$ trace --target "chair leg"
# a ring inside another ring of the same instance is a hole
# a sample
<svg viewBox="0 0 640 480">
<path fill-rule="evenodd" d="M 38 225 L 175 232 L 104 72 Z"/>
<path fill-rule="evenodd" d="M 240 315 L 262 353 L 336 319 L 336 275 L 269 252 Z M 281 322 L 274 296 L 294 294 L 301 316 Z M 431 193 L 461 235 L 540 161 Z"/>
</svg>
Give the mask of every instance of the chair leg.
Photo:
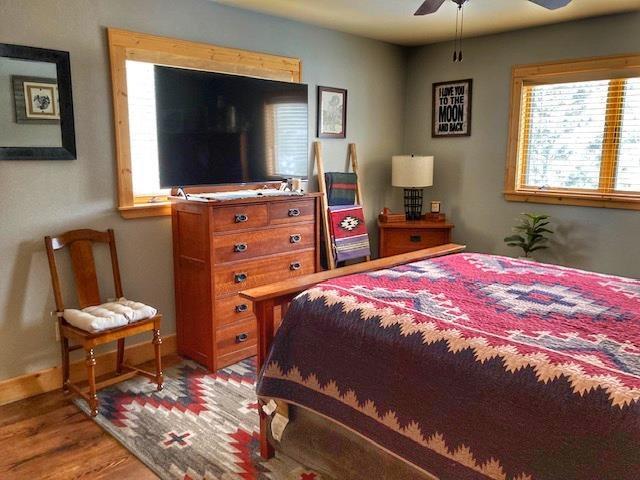
<svg viewBox="0 0 640 480">
<path fill-rule="evenodd" d="M 94 352 L 93 348 L 89 348 L 91 349 L 86 349 L 86 362 L 88 378 L 89 389 L 88 396 L 88 401 L 90 409 L 91 416 L 97 416 L 98 412 L 98 400 L 96 392 L 95 369 L 96 361 Z"/>
<path fill-rule="evenodd" d="M 156 375 L 157 391 L 161 391 L 163 388 L 163 374 L 161 366 L 161 348 L 162 340 L 159 329 L 154 329 L 153 334 L 153 342 L 155 353 L 155 365 Z"/>
<path fill-rule="evenodd" d="M 125 340 L 124 338 L 117 340 L 117 357 L 116 372 L 117 374 L 121 374 L 123 370 L 124 358 L 125 344 Z"/>
<path fill-rule="evenodd" d="M 64 394 L 69 393 L 69 386 L 68 388 L 69 380 L 70 365 L 69 354 L 69 340 L 63 336 L 61 339 L 62 369 L 62 387 Z"/>
</svg>

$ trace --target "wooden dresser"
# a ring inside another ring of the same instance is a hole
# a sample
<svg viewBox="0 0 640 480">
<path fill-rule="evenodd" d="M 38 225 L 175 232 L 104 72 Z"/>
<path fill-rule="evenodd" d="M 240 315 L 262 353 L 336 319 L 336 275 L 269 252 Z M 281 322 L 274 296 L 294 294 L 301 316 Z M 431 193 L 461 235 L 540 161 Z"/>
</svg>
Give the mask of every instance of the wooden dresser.
<svg viewBox="0 0 640 480">
<path fill-rule="evenodd" d="M 172 202 L 172 219 L 178 353 L 194 360 L 214 371 L 256 354 L 257 342 L 256 321 L 251 303 L 237 295 L 239 291 L 301 275 L 319 272 L 320 194 L 312 193 L 301 196 L 264 197 L 236 200 L 209 202 L 177 199 Z"/>
</svg>

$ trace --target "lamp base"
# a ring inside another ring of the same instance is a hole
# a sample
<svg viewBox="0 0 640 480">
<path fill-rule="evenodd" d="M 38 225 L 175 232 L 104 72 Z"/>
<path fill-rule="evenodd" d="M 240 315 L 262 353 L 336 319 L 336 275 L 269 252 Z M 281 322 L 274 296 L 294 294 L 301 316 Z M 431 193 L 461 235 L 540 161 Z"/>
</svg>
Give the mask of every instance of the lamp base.
<svg viewBox="0 0 640 480">
<path fill-rule="evenodd" d="M 413 188 L 404 188 L 404 200 L 405 212 L 406 220 L 410 221 L 413 220 L 420 220 L 422 211 L 423 203 L 423 189 Z"/>
</svg>

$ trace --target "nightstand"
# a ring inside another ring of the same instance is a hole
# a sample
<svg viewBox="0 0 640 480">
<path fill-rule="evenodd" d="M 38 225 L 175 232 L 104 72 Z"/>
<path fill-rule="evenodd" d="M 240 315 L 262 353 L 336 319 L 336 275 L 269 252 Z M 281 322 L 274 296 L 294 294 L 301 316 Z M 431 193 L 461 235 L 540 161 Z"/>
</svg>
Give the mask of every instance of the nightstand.
<svg viewBox="0 0 640 480">
<path fill-rule="evenodd" d="M 450 243 L 451 231 L 454 225 L 446 222 L 435 222 L 424 220 L 389 222 L 382 222 L 378 219 L 379 235 L 379 257 L 386 257 L 440 245 Z"/>
</svg>

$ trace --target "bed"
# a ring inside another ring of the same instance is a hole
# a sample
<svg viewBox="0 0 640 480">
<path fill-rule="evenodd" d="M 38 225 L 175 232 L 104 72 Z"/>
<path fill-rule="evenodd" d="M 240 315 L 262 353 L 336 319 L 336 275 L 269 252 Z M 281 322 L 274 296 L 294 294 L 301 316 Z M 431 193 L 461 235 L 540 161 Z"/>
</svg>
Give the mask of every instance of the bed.
<svg viewBox="0 0 640 480">
<path fill-rule="evenodd" d="M 464 253 L 462 247 L 452 244 L 297 279 L 243 292 L 254 302 L 260 331 L 258 363 L 262 368 L 257 389 L 263 403 L 275 398 L 282 405 L 297 405 L 376 445 L 378 449 L 414 466 L 424 477 L 451 480 L 493 479 L 504 480 L 640 479 L 640 281 L 491 255 Z M 267 457 L 274 453 L 268 439 L 268 416 L 261 412 L 261 454 Z M 276 309 L 279 305 L 286 313 L 274 339 Z"/>
</svg>

